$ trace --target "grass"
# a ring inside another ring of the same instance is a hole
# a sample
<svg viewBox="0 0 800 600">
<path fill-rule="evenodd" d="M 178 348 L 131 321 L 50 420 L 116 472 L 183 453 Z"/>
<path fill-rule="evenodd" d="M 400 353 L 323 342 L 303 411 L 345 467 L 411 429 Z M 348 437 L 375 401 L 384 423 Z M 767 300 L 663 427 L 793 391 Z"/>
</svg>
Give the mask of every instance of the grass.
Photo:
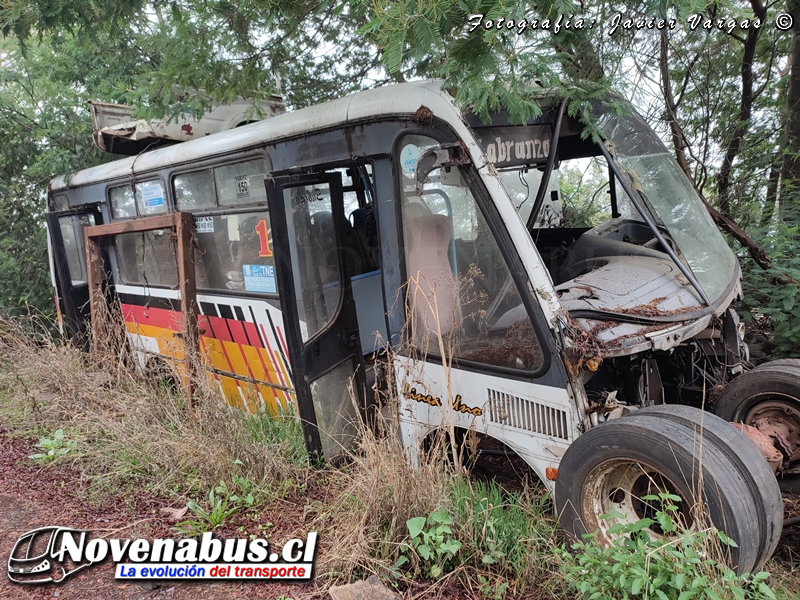
<svg viewBox="0 0 800 600">
<path fill-rule="evenodd" d="M 4 420 L 22 435 L 47 436 L 58 429 L 73 444 L 69 453 L 50 461 L 77 463 L 87 475 L 89 492 L 100 500 L 107 493 L 144 488 L 155 494 L 189 497 L 208 494 L 222 481 L 232 484 L 232 476 L 250 480 L 256 493 L 266 498 L 284 494 L 304 483 L 307 469 L 299 445 L 296 420 L 285 415 L 272 416 L 262 413 L 254 415 L 226 407 L 206 380 L 198 378 L 198 392 L 190 406 L 174 387 L 139 375 L 130 357 L 118 352 L 92 361 L 88 355 L 68 344 L 46 339 L 34 343 L 7 321 L 0 328 L 0 397 Z"/>
<path fill-rule="evenodd" d="M 445 451 L 434 450 L 416 467 L 405 460 L 392 425 L 378 435 L 365 429 L 347 464 L 339 469 L 309 466 L 298 421 L 291 413 L 255 415 L 228 408 L 203 377 L 197 379 L 198 393 L 191 406 L 176 388 L 140 374 L 124 345 L 110 335 L 100 346 L 103 354 L 92 356 L 43 334 L 33 338 L 15 322 L 0 321 L 0 418 L 17 435 L 52 441 L 55 448 L 46 468 L 67 464 L 80 468 L 93 501 L 141 489 L 189 504 L 183 528 L 193 533 L 220 527 L 237 512 L 257 513 L 288 499 L 305 499 L 304 519 L 295 527 L 321 532 L 316 572 L 320 586 L 354 580 L 374 573 L 409 596 L 424 590 L 432 594 L 454 584 L 470 597 L 495 599 L 528 597 L 573 600 L 578 592 L 573 585 L 583 577 L 574 560 L 590 554 L 599 561 L 632 562 L 635 553 L 626 558 L 624 547 L 607 556 L 585 550 L 577 557 L 559 550 L 564 546 L 548 495 L 539 487 L 526 485 L 514 493 L 506 493 L 497 483 L 471 480 L 452 468 Z M 797 569 L 775 559 L 766 566 L 774 573 L 768 582 L 779 598 L 800 597 L 800 574 Z M 722 577 L 712 568 L 702 576 Z"/>
</svg>

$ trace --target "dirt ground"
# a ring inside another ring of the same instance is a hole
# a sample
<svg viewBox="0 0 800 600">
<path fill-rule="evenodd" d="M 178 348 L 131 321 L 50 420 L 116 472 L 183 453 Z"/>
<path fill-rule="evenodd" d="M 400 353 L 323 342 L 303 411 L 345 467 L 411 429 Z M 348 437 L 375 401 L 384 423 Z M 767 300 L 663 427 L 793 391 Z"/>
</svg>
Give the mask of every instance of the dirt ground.
<svg viewBox="0 0 800 600">
<path fill-rule="evenodd" d="M 35 451 L 30 441 L 10 438 L 6 431 L 0 430 L 0 516 L 0 560 L 3 564 L 0 580 L 0 599 L 43 599 L 121 600 L 170 599 L 181 600 L 291 599 L 328 598 L 327 594 L 314 584 L 256 583 L 179 583 L 169 582 L 153 589 L 146 589 L 137 583 L 119 582 L 114 579 L 114 564 L 109 560 L 102 564 L 89 567 L 68 578 L 61 584 L 21 585 L 10 582 L 5 574 L 7 560 L 15 542 L 21 534 L 39 527 L 56 525 L 81 529 L 92 529 L 99 535 L 121 538 L 153 537 L 172 537 L 171 523 L 159 510 L 169 504 L 147 497 L 111 499 L 99 507 L 93 507 L 79 497 L 80 473 L 69 469 L 37 468 L 27 457 Z M 274 539 L 282 539 L 279 531 Z"/>
</svg>

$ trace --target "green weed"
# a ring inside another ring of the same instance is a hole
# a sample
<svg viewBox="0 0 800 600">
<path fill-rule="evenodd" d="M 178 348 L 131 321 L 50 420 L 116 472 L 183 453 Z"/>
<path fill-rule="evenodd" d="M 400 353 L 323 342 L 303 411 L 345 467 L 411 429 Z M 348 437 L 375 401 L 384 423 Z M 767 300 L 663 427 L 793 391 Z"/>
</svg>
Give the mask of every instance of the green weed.
<svg viewBox="0 0 800 600">
<path fill-rule="evenodd" d="M 451 527 L 453 520 L 444 508 L 439 508 L 427 517 L 417 517 L 410 519 L 406 522 L 411 540 L 411 547 L 422 560 L 428 578 L 435 579 L 444 573 L 449 572 L 455 565 L 455 558 L 461 547 L 461 542 L 455 539 Z M 403 566 L 409 559 L 402 555 L 395 565 L 395 569 Z M 407 544 L 403 550 L 410 553 L 410 548 Z"/>
<path fill-rule="evenodd" d="M 78 442 L 65 440 L 63 429 L 58 429 L 53 434 L 52 438 L 45 437 L 41 437 L 39 442 L 34 446 L 46 452 L 33 454 L 28 457 L 42 464 L 51 462 L 58 458 L 67 454 L 76 448 Z"/>
<path fill-rule="evenodd" d="M 208 493 L 208 511 L 196 501 L 190 499 L 187 504 L 188 509 L 194 514 L 196 518 L 186 520 L 176 525 L 176 530 L 185 535 L 196 535 L 208 531 L 212 531 L 224 524 L 227 519 L 241 510 L 253 507 L 256 501 L 253 492 L 253 485 L 248 479 L 235 475 L 231 475 L 232 485 L 227 485 L 223 480 Z"/>
<path fill-rule="evenodd" d="M 562 569 L 572 587 L 578 590 L 585 599 L 626 597 L 634 599 L 681 600 L 701 599 L 718 600 L 750 600 L 775 599 L 776 595 L 765 581 L 770 575 L 764 572 L 739 576 L 718 559 L 722 547 L 736 544 L 722 533 L 710 527 L 694 531 L 682 528 L 675 519 L 677 496 L 662 493 L 657 496 L 644 496 L 644 500 L 660 502 L 663 509 L 656 512 L 655 519 L 644 518 L 634 523 L 616 523 L 609 528 L 609 533 L 619 534 L 616 541 L 605 548 L 595 543 L 596 533 L 586 535 L 584 540 L 573 545 L 571 553 L 562 547 L 555 552 L 565 560 Z M 656 522 L 667 535 L 656 540 L 644 531 Z M 603 517 L 608 520 L 623 516 L 610 514 Z"/>
</svg>

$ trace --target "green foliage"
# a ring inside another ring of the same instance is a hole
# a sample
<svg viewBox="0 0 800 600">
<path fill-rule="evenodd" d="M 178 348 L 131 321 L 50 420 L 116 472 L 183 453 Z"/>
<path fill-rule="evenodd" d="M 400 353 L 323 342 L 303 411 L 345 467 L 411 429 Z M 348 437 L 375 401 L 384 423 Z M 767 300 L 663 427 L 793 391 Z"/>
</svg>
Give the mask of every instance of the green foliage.
<svg viewBox="0 0 800 600">
<path fill-rule="evenodd" d="M 769 269 L 763 270 L 750 263 L 745 263 L 743 284 L 745 310 L 741 312 L 743 318 L 750 324 L 771 329 L 771 342 L 778 354 L 789 356 L 800 356 L 800 283 L 800 253 L 796 250 L 800 244 L 799 225 L 789 226 L 779 221 L 760 241 L 772 262 Z"/>
<path fill-rule="evenodd" d="M 413 566 L 409 574 L 421 571 L 427 578 L 436 578 L 457 569 L 463 578 L 486 598 L 503 598 L 508 593 L 517 593 L 533 581 L 540 590 L 558 586 L 549 580 L 558 562 L 551 554 L 558 524 L 553 520 L 548 496 L 526 489 L 509 495 L 494 481 L 486 483 L 456 476 L 446 486 L 443 495 L 447 508 L 441 506 L 428 517 L 415 517 L 407 521 L 410 540 L 400 545 L 400 556 L 392 570 L 394 577 L 400 567 Z"/>
<path fill-rule="evenodd" d="M 506 494 L 496 482 L 485 483 L 478 481 L 471 482 L 463 479 L 454 483 L 451 493 L 456 518 L 463 528 L 460 537 L 465 544 L 463 561 L 474 565 L 478 569 L 490 569 L 494 572 L 517 578 L 530 570 L 536 553 L 546 546 L 554 531 L 553 523 L 548 520 L 549 502 L 548 497 L 524 496 L 520 493 Z"/>
<path fill-rule="evenodd" d="M 264 409 L 255 414 L 244 414 L 243 417 L 245 425 L 255 441 L 261 445 L 279 448 L 283 458 L 292 464 L 303 466 L 308 464 L 308 455 L 303 436 L 302 425 L 294 413 L 292 408 L 281 407 L 275 415 Z"/>
<path fill-rule="evenodd" d="M 594 542 L 598 532 L 586 535 L 584 540 L 572 545 L 572 553 L 563 548 L 556 551 L 564 560 L 562 569 L 571 585 L 586 599 L 621 598 L 671 600 L 707 599 L 714 600 L 745 600 L 776 599 L 775 594 L 766 582 L 769 574 L 764 572 L 739 576 L 716 557 L 721 555 L 720 549 L 735 544 L 721 532 L 712 529 L 690 530 L 680 527 L 674 518 L 676 497 L 663 493 L 656 496 L 644 496 L 644 500 L 661 502 L 662 510 L 657 511 L 654 519 L 642 519 L 635 523 L 616 523 L 609 528 L 609 533 L 617 534 L 616 541 L 604 548 Z M 657 521 L 666 535 L 662 538 L 654 539 L 644 531 Z M 612 520 L 622 515 L 604 515 L 605 520 Z"/>
<path fill-rule="evenodd" d="M 406 522 L 411 540 L 411 545 L 416 553 L 420 557 L 425 568 L 425 573 L 428 578 L 433 579 L 451 571 L 455 565 L 456 555 L 461 548 L 461 542 L 454 538 L 451 526 L 453 522 L 452 518 L 444 508 L 439 508 L 427 517 L 417 517 L 410 519 Z M 408 559 L 404 555 L 394 566 L 398 567 L 404 565 Z M 403 550 L 410 553 L 410 548 L 406 545 Z"/>
<path fill-rule="evenodd" d="M 196 535 L 208 531 L 212 531 L 225 523 L 227 519 L 241 510 L 253 507 L 255 500 L 253 492 L 254 487 L 250 481 L 234 474 L 230 477 L 232 482 L 230 486 L 222 481 L 208 493 L 208 510 L 195 501 L 190 499 L 186 506 L 195 515 L 195 519 L 188 519 L 177 524 L 176 529 L 184 535 Z"/>
<path fill-rule="evenodd" d="M 570 164 L 562 163 L 559 173 L 560 194 L 563 204 L 565 227 L 593 227 L 611 218 L 610 203 L 608 192 L 608 177 L 602 170 L 596 158 L 586 164 Z M 575 161 L 581 163 L 588 161 Z"/>
<path fill-rule="evenodd" d="M 69 441 L 64 438 L 64 430 L 58 429 L 53 434 L 52 438 L 42 437 L 35 446 L 45 452 L 33 454 L 28 457 L 41 464 L 45 464 L 51 462 L 60 457 L 65 455 L 74 450 L 77 445 L 77 441 Z"/>
</svg>

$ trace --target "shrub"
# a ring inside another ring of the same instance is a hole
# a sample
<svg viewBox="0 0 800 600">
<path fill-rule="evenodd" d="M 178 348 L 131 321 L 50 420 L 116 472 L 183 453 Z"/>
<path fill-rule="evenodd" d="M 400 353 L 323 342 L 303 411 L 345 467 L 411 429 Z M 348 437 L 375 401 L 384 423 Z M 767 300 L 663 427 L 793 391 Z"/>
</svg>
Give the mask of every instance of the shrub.
<svg viewBox="0 0 800 600">
<path fill-rule="evenodd" d="M 696 530 L 680 527 L 673 516 L 677 510 L 674 502 L 680 499 L 665 493 L 655 496 L 645 496 L 643 500 L 660 501 L 663 508 L 656 512 L 655 520 L 646 518 L 633 523 L 611 525 L 608 532 L 620 535 L 610 546 L 602 547 L 595 543 L 596 531 L 572 546 L 573 554 L 562 548 L 556 551 L 564 560 L 562 568 L 571 586 L 577 589 L 584 599 L 591 600 L 610 598 L 633 598 L 667 600 L 687 600 L 705 598 L 712 600 L 743 600 L 776 599 L 775 594 L 765 581 L 770 575 L 764 572 L 739 576 L 719 559 L 721 547 L 735 544 L 721 532 L 710 527 Z M 657 540 L 643 531 L 657 521 L 665 535 Z M 604 515 L 606 519 L 621 518 L 623 515 Z"/>
</svg>

